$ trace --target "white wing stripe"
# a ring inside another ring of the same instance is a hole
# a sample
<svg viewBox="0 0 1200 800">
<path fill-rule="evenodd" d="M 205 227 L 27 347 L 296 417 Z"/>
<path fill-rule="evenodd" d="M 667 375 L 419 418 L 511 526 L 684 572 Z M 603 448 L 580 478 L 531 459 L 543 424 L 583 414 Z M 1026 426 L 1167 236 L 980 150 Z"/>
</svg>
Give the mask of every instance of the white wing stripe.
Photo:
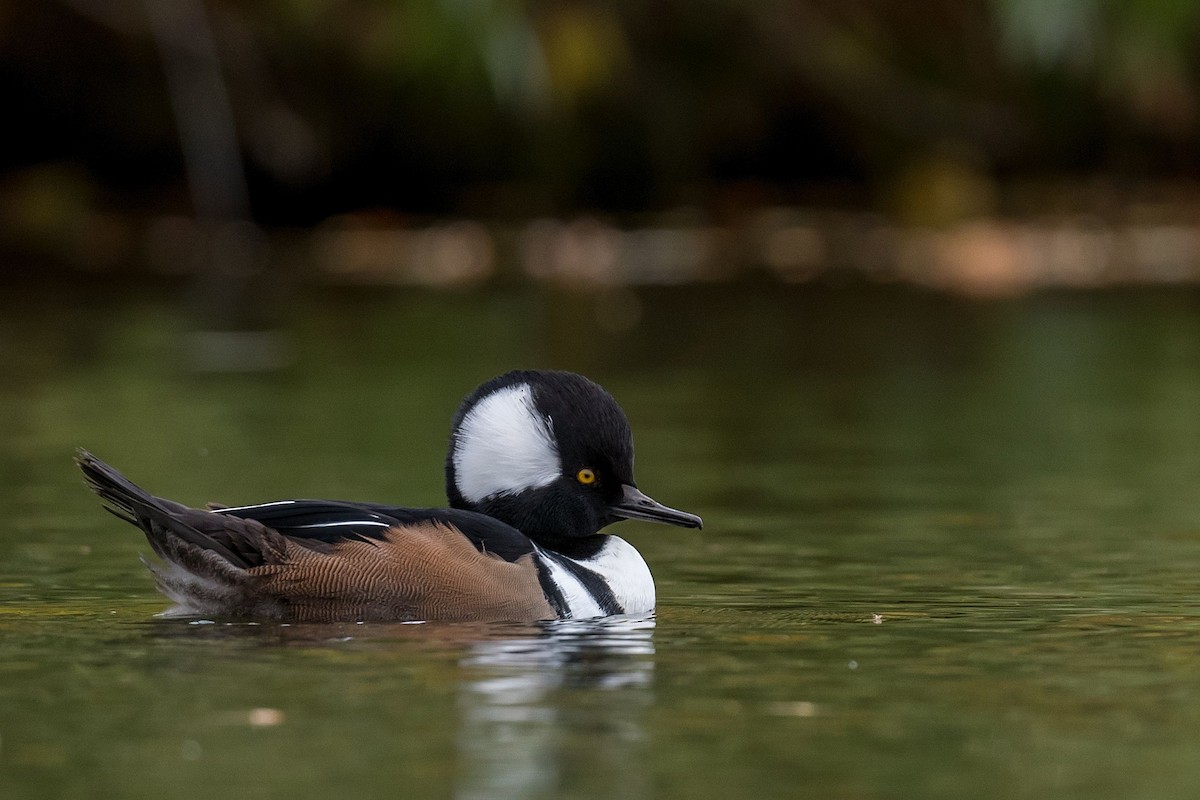
<svg viewBox="0 0 1200 800">
<path fill-rule="evenodd" d="M 298 501 L 292 500 L 283 500 L 258 504 L 233 507 L 227 507 L 215 509 L 215 513 L 225 513 L 254 510 L 256 509 L 295 504 Z"/>
</svg>

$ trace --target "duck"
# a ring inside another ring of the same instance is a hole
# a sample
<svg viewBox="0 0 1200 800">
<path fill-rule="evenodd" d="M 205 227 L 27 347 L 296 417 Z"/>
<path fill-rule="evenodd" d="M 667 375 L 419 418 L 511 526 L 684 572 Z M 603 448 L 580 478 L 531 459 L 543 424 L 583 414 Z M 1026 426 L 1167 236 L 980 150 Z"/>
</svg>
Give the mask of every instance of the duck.
<svg viewBox="0 0 1200 800">
<path fill-rule="evenodd" d="M 657 597 L 651 570 L 635 547 L 605 529 L 620 520 L 643 520 L 699 530 L 701 517 L 663 505 L 640 491 L 634 478 L 634 449 L 629 420 L 614 398 L 600 385 L 574 372 L 518 369 L 484 382 L 464 399 L 453 419 L 444 469 L 449 508 L 400 507 L 364 502 L 294 499 L 248 505 L 192 507 L 152 495 L 86 450 L 76 452 L 76 465 L 109 512 L 142 530 L 159 561 L 142 558 L 161 593 L 174 603 L 160 616 L 312 623 L 425 621 L 528 622 L 654 613 Z"/>
</svg>

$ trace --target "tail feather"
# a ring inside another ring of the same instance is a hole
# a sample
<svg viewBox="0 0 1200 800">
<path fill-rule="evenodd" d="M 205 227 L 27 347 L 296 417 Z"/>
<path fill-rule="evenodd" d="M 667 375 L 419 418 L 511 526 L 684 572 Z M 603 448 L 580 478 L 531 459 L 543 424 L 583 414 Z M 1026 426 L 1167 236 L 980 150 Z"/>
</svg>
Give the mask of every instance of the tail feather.
<svg viewBox="0 0 1200 800">
<path fill-rule="evenodd" d="M 198 528 L 203 519 L 197 516 L 210 514 L 165 499 L 154 497 L 86 450 L 78 450 L 75 460 L 89 486 L 103 501 L 107 511 L 141 529 L 155 553 L 167 563 L 160 568 L 147 564 L 160 591 L 179 605 L 167 615 L 202 614 L 221 614 L 240 607 L 252 591 L 254 580 L 245 570 L 251 565 L 246 559 Z"/>
<path fill-rule="evenodd" d="M 104 509 L 129 523 L 139 525 L 137 509 L 153 505 L 154 498 L 111 467 L 98 459 L 88 451 L 81 449 L 76 452 L 75 462 L 82 472 L 88 487 L 104 501 Z"/>
<path fill-rule="evenodd" d="M 104 501 L 106 510 L 118 517 L 142 529 L 152 547 L 159 556 L 187 567 L 192 559 L 187 551 L 180 552 L 179 545 L 171 540 L 178 539 L 191 547 L 215 553 L 230 565 L 242 569 L 251 566 L 245 559 L 186 521 L 182 516 L 193 509 L 174 502 L 152 496 L 112 467 L 85 450 L 79 449 L 75 460 L 90 488 Z"/>
</svg>

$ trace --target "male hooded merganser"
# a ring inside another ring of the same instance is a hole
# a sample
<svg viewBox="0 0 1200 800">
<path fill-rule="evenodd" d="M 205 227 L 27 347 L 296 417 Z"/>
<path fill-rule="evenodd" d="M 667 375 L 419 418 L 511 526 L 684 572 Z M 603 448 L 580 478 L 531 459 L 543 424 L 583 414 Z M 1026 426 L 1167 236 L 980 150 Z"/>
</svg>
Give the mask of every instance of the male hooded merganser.
<svg viewBox="0 0 1200 800">
<path fill-rule="evenodd" d="M 625 414 L 604 388 L 573 372 L 513 371 L 483 384 L 465 399 L 454 420 L 445 470 L 450 509 L 407 508 L 356 502 L 289 500 L 246 506 L 197 509 L 151 495 L 84 450 L 75 459 L 90 486 L 114 514 L 141 528 L 165 566 L 149 566 L 161 591 L 177 604 L 165 616 L 206 616 L 294 621 L 491 620 L 529 621 L 643 613 L 655 609 L 655 588 L 649 569 L 637 549 L 618 537 L 599 533 L 608 524 L 628 517 L 699 529 L 700 517 L 664 506 L 640 492 L 634 483 L 632 435 Z"/>
</svg>

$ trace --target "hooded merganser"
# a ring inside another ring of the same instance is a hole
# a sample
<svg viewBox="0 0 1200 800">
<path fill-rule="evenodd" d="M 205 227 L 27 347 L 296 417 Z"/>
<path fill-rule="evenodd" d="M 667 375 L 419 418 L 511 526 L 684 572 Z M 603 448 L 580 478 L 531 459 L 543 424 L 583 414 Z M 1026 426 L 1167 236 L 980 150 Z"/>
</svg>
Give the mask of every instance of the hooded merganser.
<svg viewBox="0 0 1200 800">
<path fill-rule="evenodd" d="M 164 566 L 149 566 L 160 591 L 177 604 L 163 616 L 206 616 L 294 621 L 497 620 L 527 621 L 644 613 L 655 609 L 655 587 L 646 562 L 631 544 L 599 530 L 620 519 L 640 519 L 693 528 L 701 528 L 700 517 L 664 506 L 640 492 L 634 483 L 632 435 L 625 414 L 604 388 L 573 372 L 513 371 L 483 384 L 464 400 L 454 420 L 445 470 L 450 509 L 407 508 L 356 502 L 285 500 L 250 506 L 193 508 L 151 495 L 84 450 L 75 458 L 87 481 L 115 515 L 141 528 Z"/>
</svg>

